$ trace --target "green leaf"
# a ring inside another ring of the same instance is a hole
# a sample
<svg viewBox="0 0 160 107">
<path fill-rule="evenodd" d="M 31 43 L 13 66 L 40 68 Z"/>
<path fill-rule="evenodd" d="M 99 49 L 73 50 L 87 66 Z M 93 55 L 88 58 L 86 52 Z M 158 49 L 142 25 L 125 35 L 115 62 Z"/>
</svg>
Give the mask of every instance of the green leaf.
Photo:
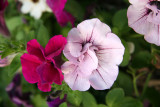
<svg viewBox="0 0 160 107">
<path fill-rule="evenodd" d="M 137 99 L 135 99 L 131 97 L 126 97 L 125 98 L 123 89 L 119 88 L 114 88 L 116 89 L 111 89 L 113 90 L 109 91 L 106 97 L 106 102 L 109 107 L 143 107 L 142 103 Z"/>
<path fill-rule="evenodd" d="M 125 33 L 129 32 L 131 28 L 128 27 L 128 23 L 127 14 L 127 10 L 125 9 L 121 10 L 120 10 L 114 14 L 116 15 L 113 16 L 113 18 L 112 22 L 114 27 L 116 27 L 120 30 L 122 34 Z"/>
<path fill-rule="evenodd" d="M 37 41 L 44 47 L 45 47 L 49 40 L 49 36 L 48 31 L 44 25 L 42 23 L 39 27 L 37 37 Z"/>
<path fill-rule="evenodd" d="M 108 107 L 108 106 L 103 104 L 99 104 L 98 107 Z"/>
<path fill-rule="evenodd" d="M 143 104 L 138 100 L 131 97 L 127 97 L 123 99 L 125 100 L 122 101 L 122 103 L 120 107 L 143 107 Z"/>
<path fill-rule="evenodd" d="M 115 87 L 123 88 L 124 91 L 126 95 L 132 95 L 133 90 L 132 79 L 130 76 L 131 75 L 128 75 L 125 73 L 121 71 L 120 71 L 116 81 L 115 80 L 115 85 L 114 83 Z M 124 85 L 124 83 L 125 83 L 125 84 Z"/>
<path fill-rule="evenodd" d="M 119 88 L 117 88 L 112 90 L 107 94 L 106 99 L 106 103 L 107 103 L 109 107 L 114 107 L 118 106 L 121 100 L 123 100 L 124 96 L 124 92 L 123 89 Z"/>
<path fill-rule="evenodd" d="M 122 41 L 122 42 L 125 48 L 125 50 L 122 63 L 119 65 L 123 67 L 128 65 L 131 57 L 129 51 L 129 47 L 127 43 L 123 40 Z"/>
<path fill-rule="evenodd" d="M 7 20 L 6 19 L 6 23 L 8 27 L 8 28 L 11 32 L 17 27 L 22 24 L 22 18 L 19 16 L 15 16 L 17 17 L 13 17 Z"/>
<path fill-rule="evenodd" d="M 33 107 L 48 107 L 47 102 L 45 98 L 42 98 L 42 96 L 38 94 L 31 97 L 31 98 L 35 106 Z"/>
<path fill-rule="evenodd" d="M 67 103 L 65 102 L 61 104 L 60 103 L 59 107 L 67 107 Z"/>
<path fill-rule="evenodd" d="M 142 51 L 138 53 L 133 57 L 132 63 L 132 67 L 136 68 L 140 68 L 150 66 L 151 61 L 152 57 L 152 55 L 147 51 Z"/>
<path fill-rule="evenodd" d="M 69 92 L 67 95 L 67 101 L 73 105 L 76 106 L 80 106 L 80 105 L 82 101 L 82 93 L 78 91 L 71 91 L 73 92 Z"/>
<path fill-rule="evenodd" d="M 21 65 L 20 58 L 22 54 L 17 54 L 14 58 L 14 56 L 13 54 L 14 59 L 12 60 L 13 59 L 12 58 L 8 56 L 9 60 L 11 60 L 13 61 L 11 63 L 8 67 L 8 76 L 12 76 L 11 77 L 20 69 Z"/>
<path fill-rule="evenodd" d="M 82 100 L 83 107 L 97 107 L 97 103 L 93 95 L 88 92 L 84 92 L 82 93 L 83 95 L 83 102 Z"/>
</svg>

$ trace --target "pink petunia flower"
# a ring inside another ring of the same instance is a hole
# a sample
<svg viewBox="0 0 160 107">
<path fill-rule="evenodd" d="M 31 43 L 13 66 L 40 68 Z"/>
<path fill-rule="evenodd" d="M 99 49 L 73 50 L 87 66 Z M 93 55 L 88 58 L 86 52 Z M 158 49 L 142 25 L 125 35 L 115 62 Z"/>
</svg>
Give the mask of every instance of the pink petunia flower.
<svg viewBox="0 0 160 107">
<path fill-rule="evenodd" d="M 63 78 L 62 71 L 59 69 L 57 64 L 55 60 L 54 59 L 59 55 L 60 55 L 62 50 L 63 50 L 66 43 L 66 39 L 60 35 L 59 35 L 51 38 L 45 48 L 45 49 L 34 39 L 28 42 L 27 44 L 27 48 L 28 54 L 26 53 L 21 56 L 22 72 L 27 82 L 32 83 L 38 83 L 38 88 L 42 91 L 46 92 L 51 91 L 51 85 L 53 82 L 60 85 L 62 84 Z"/>
<path fill-rule="evenodd" d="M 122 61 L 125 48 L 122 44 L 120 39 L 115 34 L 111 33 L 111 30 L 109 26 L 103 23 L 98 19 L 93 19 L 89 20 L 86 20 L 81 23 L 76 27 L 78 28 L 73 28 L 69 33 L 67 39 L 67 43 L 64 49 L 64 54 L 69 61 L 65 62 L 62 66 L 61 69 L 64 74 L 64 78 L 65 82 L 69 85 L 72 90 L 76 90 L 85 91 L 89 89 L 91 84 L 94 89 L 98 90 L 102 90 L 110 88 L 113 84 L 117 77 L 118 73 L 118 66 Z"/>
<path fill-rule="evenodd" d="M 150 43 L 156 44 L 156 45 L 160 46 L 160 0 L 129 0 L 129 1 L 132 5 L 128 8 L 128 12 L 127 13 L 129 26 L 134 29 L 137 33 L 144 35 L 145 40 L 149 42 Z"/>
<path fill-rule="evenodd" d="M 56 18 L 58 22 L 61 26 L 65 26 L 69 21 L 72 25 L 73 26 L 74 26 L 75 18 L 68 12 L 64 10 L 65 5 L 67 1 L 68 0 L 47 0 L 48 7 L 49 6 L 52 10 L 52 11 L 55 15 Z"/>
<path fill-rule="evenodd" d="M 10 33 L 6 25 L 4 17 L 4 11 L 5 9 L 8 5 L 8 1 L 6 0 L 0 0 L 0 33 L 5 36 L 10 36 Z"/>
</svg>

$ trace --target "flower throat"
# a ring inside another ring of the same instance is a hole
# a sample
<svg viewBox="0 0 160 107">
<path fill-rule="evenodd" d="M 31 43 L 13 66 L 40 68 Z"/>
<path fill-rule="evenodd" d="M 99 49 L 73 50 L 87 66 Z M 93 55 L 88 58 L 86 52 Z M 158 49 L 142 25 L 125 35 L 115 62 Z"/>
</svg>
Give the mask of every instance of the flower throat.
<svg viewBox="0 0 160 107">
<path fill-rule="evenodd" d="M 36 3 L 40 0 L 31 0 L 35 3 Z"/>
<path fill-rule="evenodd" d="M 156 8 L 160 10 L 160 1 L 154 0 L 156 1 L 152 1 L 148 3 L 151 5 L 152 7 L 152 5 L 156 5 L 158 7 Z"/>
</svg>

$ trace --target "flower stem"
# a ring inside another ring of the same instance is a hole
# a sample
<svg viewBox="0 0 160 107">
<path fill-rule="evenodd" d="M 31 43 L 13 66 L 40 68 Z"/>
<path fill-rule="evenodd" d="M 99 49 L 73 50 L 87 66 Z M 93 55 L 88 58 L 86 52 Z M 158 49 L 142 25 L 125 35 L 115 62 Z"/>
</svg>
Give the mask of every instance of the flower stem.
<svg viewBox="0 0 160 107">
<path fill-rule="evenodd" d="M 134 74 L 133 79 L 133 85 L 136 96 L 139 97 L 139 94 L 136 82 L 137 80 L 137 79 Z"/>
</svg>

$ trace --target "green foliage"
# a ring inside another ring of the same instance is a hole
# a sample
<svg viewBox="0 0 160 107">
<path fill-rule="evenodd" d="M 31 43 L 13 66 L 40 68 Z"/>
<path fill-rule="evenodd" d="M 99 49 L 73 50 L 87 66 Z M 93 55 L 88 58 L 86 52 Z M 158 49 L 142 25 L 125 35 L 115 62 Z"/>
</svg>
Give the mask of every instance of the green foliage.
<svg viewBox="0 0 160 107">
<path fill-rule="evenodd" d="M 33 102 L 34 106 L 35 107 L 48 107 L 46 100 L 47 99 L 45 99 L 40 95 L 38 94 L 31 97 L 31 98 Z"/>
<path fill-rule="evenodd" d="M 130 56 L 128 44 L 123 40 L 122 41 L 122 42 L 125 48 L 124 57 L 123 55 L 123 60 L 120 66 L 127 66 L 129 63 L 131 56 Z"/>
<path fill-rule="evenodd" d="M 83 102 L 82 100 L 83 107 L 90 107 L 88 106 L 93 107 L 97 107 L 96 99 L 93 97 L 93 95 L 88 92 L 82 92 L 83 98 Z"/>
<path fill-rule="evenodd" d="M 67 103 L 65 102 L 61 104 L 60 103 L 59 107 L 67 107 Z"/>
<path fill-rule="evenodd" d="M 123 89 L 119 88 L 116 88 L 112 90 L 107 94 L 106 98 L 106 102 L 109 107 L 143 107 L 142 103 L 137 99 L 135 99 L 131 97 L 125 97 L 125 95 Z"/>
<path fill-rule="evenodd" d="M 80 106 L 80 105 L 82 101 L 82 93 L 79 91 L 71 91 L 73 92 L 69 92 L 67 95 L 67 101 L 71 104 L 75 106 Z"/>
</svg>

